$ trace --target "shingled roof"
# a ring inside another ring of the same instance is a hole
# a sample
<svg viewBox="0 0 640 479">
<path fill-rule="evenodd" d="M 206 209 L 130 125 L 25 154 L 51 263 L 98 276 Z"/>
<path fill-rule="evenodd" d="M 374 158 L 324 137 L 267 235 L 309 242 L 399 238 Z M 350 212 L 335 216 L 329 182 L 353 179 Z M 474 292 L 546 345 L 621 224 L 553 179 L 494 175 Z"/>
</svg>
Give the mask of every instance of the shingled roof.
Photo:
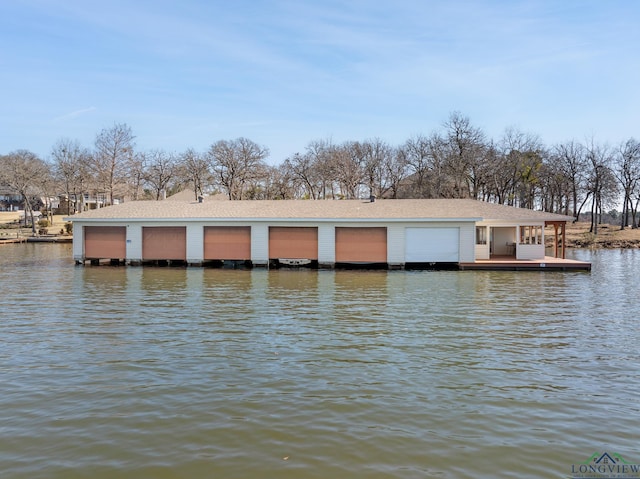
<svg viewBox="0 0 640 479">
<path fill-rule="evenodd" d="M 572 221 L 572 217 L 467 199 L 419 199 L 387 200 L 383 199 L 372 202 L 361 200 L 265 200 L 219 201 L 133 201 L 85 212 L 68 218 L 68 220 L 106 221 L 125 220 L 205 220 L 212 219 L 255 220 L 273 219 L 346 220 L 350 219 L 379 220 L 455 220 L 479 221 L 484 220 L 523 221 Z"/>
</svg>

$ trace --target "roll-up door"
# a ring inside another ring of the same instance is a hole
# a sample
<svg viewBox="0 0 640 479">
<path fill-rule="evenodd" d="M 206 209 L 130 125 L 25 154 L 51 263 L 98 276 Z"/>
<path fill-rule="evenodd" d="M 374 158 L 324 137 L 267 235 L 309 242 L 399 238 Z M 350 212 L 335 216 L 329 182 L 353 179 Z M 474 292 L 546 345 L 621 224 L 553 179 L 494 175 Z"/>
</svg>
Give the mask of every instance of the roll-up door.
<svg viewBox="0 0 640 479">
<path fill-rule="evenodd" d="M 316 227 L 269 227 L 269 258 L 274 259 L 285 258 L 289 259 L 298 258 L 314 260 L 318 260 L 318 231 Z"/>
<path fill-rule="evenodd" d="M 126 227 L 122 226 L 84 226 L 84 257 L 88 259 L 122 259 L 126 258 Z"/>
<path fill-rule="evenodd" d="M 251 228 L 248 226 L 208 226 L 204 228 L 204 260 L 251 260 Z"/>
<path fill-rule="evenodd" d="M 434 227 L 430 228 L 406 228 L 405 239 L 405 263 L 426 263 L 428 262 L 441 263 L 459 262 L 459 228 L 441 228 Z"/>
<path fill-rule="evenodd" d="M 186 260 L 186 227 L 143 227 L 142 252 L 143 260 Z"/>
<path fill-rule="evenodd" d="M 387 262 L 387 229 L 384 227 L 336 227 L 335 262 L 369 262 L 382 263 Z"/>
</svg>

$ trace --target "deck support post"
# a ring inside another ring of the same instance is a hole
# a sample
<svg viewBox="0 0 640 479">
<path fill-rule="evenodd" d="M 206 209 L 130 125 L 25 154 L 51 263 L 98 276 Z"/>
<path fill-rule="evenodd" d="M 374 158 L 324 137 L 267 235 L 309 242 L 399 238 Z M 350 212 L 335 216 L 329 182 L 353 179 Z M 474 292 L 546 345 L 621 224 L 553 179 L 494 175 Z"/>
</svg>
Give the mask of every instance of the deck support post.
<svg viewBox="0 0 640 479">
<path fill-rule="evenodd" d="M 566 259 L 566 243 L 565 239 L 566 233 L 566 221 L 558 222 L 553 222 L 547 222 L 546 225 L 553 225 L 554 229 L 554 240 L 553 244 L 554 248 L 554 257 L 559 258 Z"/>
</svg>

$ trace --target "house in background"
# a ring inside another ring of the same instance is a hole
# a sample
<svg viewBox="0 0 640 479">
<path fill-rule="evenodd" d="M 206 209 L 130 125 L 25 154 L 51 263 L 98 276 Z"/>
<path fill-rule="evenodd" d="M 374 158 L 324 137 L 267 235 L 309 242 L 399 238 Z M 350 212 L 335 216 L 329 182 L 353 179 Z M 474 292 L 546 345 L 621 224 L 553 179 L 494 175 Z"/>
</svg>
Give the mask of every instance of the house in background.
<svg viewBox="0 0 640 479">
<path fill-rule="evenodd" d="M 373 200 L 189 201 L 183 200 L 130 202 L 89 211 L 67 218 L 74 223 L 73 255 L 76 262 L 108 260 L 112 263 L 140 264 L 155 263 L 202 265 L 229 262 L 245 262 L 253 266 L 308 265 L 324 268 L 373 265 L 395 269 L 420 267 L 451 266 L 469 269 L 483 262 L 500 259 L 515 262 L 537 262 L 545 267 L 550 266 L 545 248 L 545 227 L 554 226 L 553 255 L 565 270 L 563 239 L 564 226 L 572 217 L 471 200 L 422 199 L 400 200 Z"/>
<path fill-rule="evenodd" d="M 24 203 L 22 195 L 18 194 L 13 190 L 5 186 L 0 185 L 0 211 L 18 211 L 24 209 Z"/>
</svg>

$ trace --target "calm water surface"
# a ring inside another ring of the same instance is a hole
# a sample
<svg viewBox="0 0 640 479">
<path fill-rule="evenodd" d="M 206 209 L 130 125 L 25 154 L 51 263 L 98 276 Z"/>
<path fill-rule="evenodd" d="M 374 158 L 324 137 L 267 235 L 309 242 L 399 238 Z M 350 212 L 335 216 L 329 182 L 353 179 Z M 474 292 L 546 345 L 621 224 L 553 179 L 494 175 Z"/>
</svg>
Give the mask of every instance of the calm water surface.
<svg viewBox="0 0 640 479">
<path fill-rule="evenodd" d="M 592 273 L 470 272 L 237 271 L 233 270 L 74 266 L 69 245 L 0 245 L 0 478 L 375 478 L 568 477 L 572 465 L 586 460 L 595 452 L 617 452 L 630 462 L 640 463 L 640 251 L 577 251 L 576 258 L 593 262 Z"/>
</svg>

